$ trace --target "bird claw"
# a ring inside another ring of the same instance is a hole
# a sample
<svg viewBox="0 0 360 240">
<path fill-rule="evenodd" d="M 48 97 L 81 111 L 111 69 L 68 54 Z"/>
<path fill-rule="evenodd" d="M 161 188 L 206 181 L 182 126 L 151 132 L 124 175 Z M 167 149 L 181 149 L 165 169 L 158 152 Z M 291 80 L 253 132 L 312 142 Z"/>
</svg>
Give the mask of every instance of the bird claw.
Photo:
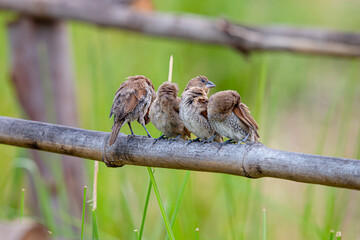
<svg viewBox="0 0 360 240">
<path fill-rule="evenodd" d="M 248 137 L 249 137 L 249 134 L 247 134 L 242 141 L 237 144 L 245 143 L 246 142 Z"/>
<path fill-rule="evenodd" d="M 170 143 L 171 143 L 177 140 L 182 136 L 180 135 L 179 134 L 176 138 L 172 138 L 170 139 Z"/>
<path fill-rule="evenodd" d="M 152 144 L 154 144 L 159 140 L 163 139 L 167 139 L 168 138 L 164 135 L 162 135 L 159 137 L 154 139 L 154 143 Z"/>
<path fill-rule="evenodd" d="M 222 143 L 220 143 L 220 145 L 217 150 L 218 152 L 222 147 L 223 146 L 227 144 L 232 144 L 237 142 L 235 141 L 230 139 Z"/>
<path fill-rule="evenodd" d="M 131 134 L 127 136 L 131 137 L 146 137 L 148 136 L 141 135 L 140 135 Z"/>
<path fill-rule="evenodd" d="M 200 141 L 201 145 L 205 143 L 209 143 L 214 141 L 211 139 L 207 139 L 209 140 L 204 140 Z"/>
<path fill-rule="evenodd" d="M 191 144 L 193 142 L 199 142 L 200 140 L 200 138 L 196 138 L 196 139 L 189 140 L 188 143 L 189 144 Z"/>
</svg>

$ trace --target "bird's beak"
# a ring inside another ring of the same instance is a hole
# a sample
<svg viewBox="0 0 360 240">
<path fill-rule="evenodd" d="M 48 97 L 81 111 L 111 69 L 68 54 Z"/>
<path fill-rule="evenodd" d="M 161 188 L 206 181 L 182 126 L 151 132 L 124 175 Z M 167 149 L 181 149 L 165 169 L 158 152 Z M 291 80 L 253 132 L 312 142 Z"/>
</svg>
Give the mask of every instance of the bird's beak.
<svg viewBox="0 0 360 240">
<path fill-rule="evenodd" d="M 206 84 L 207 89 L 208 88 L 212 88 L 216 86 L 215 84 L 210 81 L 209 80 Z"/>
</svg>

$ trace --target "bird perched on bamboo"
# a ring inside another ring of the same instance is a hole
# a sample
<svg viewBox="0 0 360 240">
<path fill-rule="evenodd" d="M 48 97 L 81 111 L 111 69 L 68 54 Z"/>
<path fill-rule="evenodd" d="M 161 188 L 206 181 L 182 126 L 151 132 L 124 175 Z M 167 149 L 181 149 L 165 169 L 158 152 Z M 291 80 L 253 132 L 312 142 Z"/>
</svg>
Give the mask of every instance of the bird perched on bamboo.
<svg viewBox="0 0 360 240">
<path fill-rule="evenodd" d="M 180 106 L 180 117 L 183 121 L 186 127 L 193 133 L 198 137 L 194 140 L 192 140 L 189 142 L 198 141 L 200 139 L 204 140 L 215 139 L 215 141 L 222 142 L 222 138 L 220 136 L 216 136 L 216 133 L 210 124 L 207 117 L 207 107 L 208 101 L 206 89 L 199 87 L 192 87 L 187 90 L 183 92 L 181 101 Z M 210 82 L 212 84 L 211 87 L 216 86 Z"/>
<path fill-rule="evenodd" d="M 163 83 L 159 88 L 156 94 L 156 98 L 150 108 L 149 116 L 151 121 L 159 131 L 161 131 L 163 135 L 162 135 L 154 141 L 167 137 L 176 139 L 180 138 L 186 139 L 192 135 L 190 133 L 180 118 L 179 113 L 179 106 L 181 99 L 177 97 L 179 89 L 177 84 L 171 82 L 172 74 L 172 69 L 173 57 L 171 56 L 170 60 L 168 81 Z"/>
<path fill-rule="evenodd" d="M 216 132 L 225 137 L 230 139 L 223 144 L 229 143 L 233 141 L 240 142 L 253 141 L 257 141 L 259 137 L 258 131 L 258 126 L 255 120 L 251 117 L 250 112 L 247 106 L 243 103 L 241 103 L 241 96 L 235 91 L 229 90 L 215 93 L 210 97 L 207 110 L 208 114 L 208 118 L 211 125 Z"/>
<path fill-rule="evenodd" d="M 141 75 L 127 77 L 127 81 L 122 83 L 117 91 L 113 100 L 113 104 L 111 109 L 110 116 L 114 115 L 114 123 L 112 128 L 112 132 L 109 141 L 109 147 L 115 142 L 119 132 L 122 126 L 126 123 L 128 124 L 132 135 L 134 135 L 133 131 L 131 127 L 131 122 L 136 120 L 143 126 L 146 131 L 148 136 L 151 137 L 150 133 L 148 131 L 145 126 L 150 120 L 148 115 L 149 109 L 156 96 L 153 84 L 149 79 Z"/>
<path fill-rule="evenodd" d="M 200 75 L 190 80 L 184 90 L 182 95 L 191 88 L 194 87 L 199 87 L 203 89 L 205 91 L 206 95 L 209 93 L 210 89 L 216 86 L 215 84 L 210 81 L 204 76 L 202 76 Z"/>
</svg>

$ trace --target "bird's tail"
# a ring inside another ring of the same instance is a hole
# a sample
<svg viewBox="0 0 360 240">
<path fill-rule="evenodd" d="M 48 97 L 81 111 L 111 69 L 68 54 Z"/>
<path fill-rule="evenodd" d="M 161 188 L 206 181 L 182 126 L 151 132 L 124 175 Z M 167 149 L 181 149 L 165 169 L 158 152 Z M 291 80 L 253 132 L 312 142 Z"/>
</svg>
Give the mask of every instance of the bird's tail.
<svg viewBox="0 0 360 240">
<path fill-rule="evenodd" d="M 114 122 L 114 125 L 113 125 L 111 134 L 109 140 L 108 145 L 110 146 L 114 144 L 118 136 L 120 130 L 124 123 L 125 122 Z"/>
</svg>

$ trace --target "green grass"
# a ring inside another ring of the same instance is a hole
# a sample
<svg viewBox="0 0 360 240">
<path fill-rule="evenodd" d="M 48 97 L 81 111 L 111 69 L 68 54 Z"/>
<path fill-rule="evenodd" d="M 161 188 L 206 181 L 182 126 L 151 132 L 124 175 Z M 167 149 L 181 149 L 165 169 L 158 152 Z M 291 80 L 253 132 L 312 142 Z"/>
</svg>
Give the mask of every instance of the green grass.
<svg viewBox="0 0 360 240">
<path fill-rule="evenodd" d="M 155 179 L 152 171 L 150 167 L 147 167 L 148 172 L 151 180 L 152 184 L 161 212 L 162 216 L 167 232 L 168 236 L 169 236 L 170 240 L 174 240 L 175 239 L 171 226 L 162 201 L 161 199 L 159 190 Z"/>
<path fill-rule="evenodd" d="M 83 202 L 82 216 L 81 223 L 81 240 L 83 239 L 84 227 L 85 218 L 86 202 L 86 198 L 87 186 L 84 186 Z"/>
<path fill-rule="evenodd" d="M 195 231 L 195 240 L 200 240 L 200 235 L 199 228 L 196 228 Z"/>
<path fill-rule="evenodd" d="M 142 237 L 144 229 L 145 221 L 148 207 L 149 203 L 150 196 L 152 187 L 152 182 L 150 178 L 149 182 L 146 197 L 145 204 L 143 212 L 141 224 L 138 239 L 141 240 L 142 238 Z M 152 171 L 153 175 L 155 171 L 155 169 L 154 168 Z"/>
<path fill-rule="evenodd" d="M 134 229 L 139 229 L 139 239 L 166 239 L 170 228 L 175 239 L 199 239 L 199 227 L 202 239 L 271 239 L 328 239 L 330 229 L 341 229 L 347 239 L 356 239 L 360 212 L 358 205 L 360 198 L 359 192 L 272 179 L 248 179 L 220 174 L 160 169 L 156 171 L 157 188 L 163 198 L 159 202 L 156 195 L 150 194 L 152 186 L 142 167 L 127 166 L 117 169 L 109 169 L 100 165 L 98 193 L 98 209 L 87 216 L 89 221 L 82 222 L 70 216 L 67 210 L 71 202 L 67 200 L 59 157 L 52 154 L 42 154 L 56 177 L 54 183 L 45 182 L 25 149 L 0 145 L 0 189 L 0 220 L 7 221 L 19 217 L 20 188 L 26 188 L 26 216 L 44 223 L 53 233 L 54 238 L 78 239 L 71 230 L 84 228 L 84 239 L 91 236 L 106 239 L 137 239 Z M 200 74 L 205 75 L 218 86 L 209 93 L 230 89 L 237 90 L 260 126 L 261 142 L 270 147 L 287 150 L 360 159 L 359 95 L 360 89 L 359 79 L 360 71 L 358 59 L 340 59 L 311 56 L 302 56 L 289 53 L 254 53 L 245 59 L 231 48 L 144 36 L 136 33 L 100 28 L 78 23 L 70 23 L 69 28 L 74 68 L 76 100 L 80 127 L 100 131 L 110 131 L 112 122 L 108 117 L 114 93 L 128 75 L 142 74 L 150 78 L 156 88 L 167 79 L 169 55 L 174 54 L 173 82 L 177 83 L 181 92 L 190 78 Z M 358 31 L 360 20 L 357 1 L 284 1 L 245 0 L 241 1 L 171 1 L 157 0 L 153 2 L 159 10 L 175 12 L 187 11 L 216 17 L 221 16 L 251 24 L 288 24 Z M 12 16 L 2 11 L 0 20 L 0 115 L 26 118 L 18 103 L 15 92 L 8 75 L 10 62 L 6 23 Z M 60 211 L 56 211 L 52 191 L 51 184 L 58 185 Z M 88 179 L 92 179 L 93 162 L 84 160 L 84 167 Z M 40 217 L 32 215 L 32 210 L 35 206 L 31 199 L 32 194 L 37 195 Z M 52 96 L 47 90 L 47 108 L 49 115 L 54 115 Z M 141 126 L 135 122 L 133 127 L 135 134 L 146 134 Z M 264 206 L 271 215 L 265 221 L 259 210 Z M 150 123 L 147 127 L 153 137 L 160 134 Z M 129 129 L 126 125 L 121 131 L 129 135 Z M 160 204 L 169 217 L 158 210 Z M 58 221 L 66 222 L 59 228 Z M 44 82 L 49 76 L 44 72 Z M 168 226 L 163 227 L 167 218 Z"/>
<path fill-rule="evenodd" d="M 98 224 L 97 222 L 96 211 L 94 208 L 92 211 L 92 240 L 98 240 L 100 239 L 99 234 Z"/>
<path fill-rule="evenodd" d="M 25 197 L 25 190 L 24 187 L 21 191 L 21 197 L 20 212 L 20 222 L 22 222 L 23 217 L 24 213 L 24 209 Z"/>
<path fill-rule="evenodd" d="M 329 240 L 333 240 L 335 232 L 334 230 L 330 230 L 329 239 Z"/>
<path fill-rule="evenodd" d="M 263 221 L 262 222 L 262 239 L 265 240 L 267 239 L 267 229 L 266 225 L 267 219 L 266 210 L 264 207 L 262 214 Z"/>
<path fill-rule="evenodd" d="M 181 203 L 182 203 L 184 196 L 186 186 L 188 183 L 189 178 L 190 174 L 190 171 L 186 171 L 184 179 L 180 189 L 179 195 L 177 201 L 176 200 L 174 211 L 173 211 L 170 223 L 171 227 L 173 226 L 179 211 Z"/>
</svg>

